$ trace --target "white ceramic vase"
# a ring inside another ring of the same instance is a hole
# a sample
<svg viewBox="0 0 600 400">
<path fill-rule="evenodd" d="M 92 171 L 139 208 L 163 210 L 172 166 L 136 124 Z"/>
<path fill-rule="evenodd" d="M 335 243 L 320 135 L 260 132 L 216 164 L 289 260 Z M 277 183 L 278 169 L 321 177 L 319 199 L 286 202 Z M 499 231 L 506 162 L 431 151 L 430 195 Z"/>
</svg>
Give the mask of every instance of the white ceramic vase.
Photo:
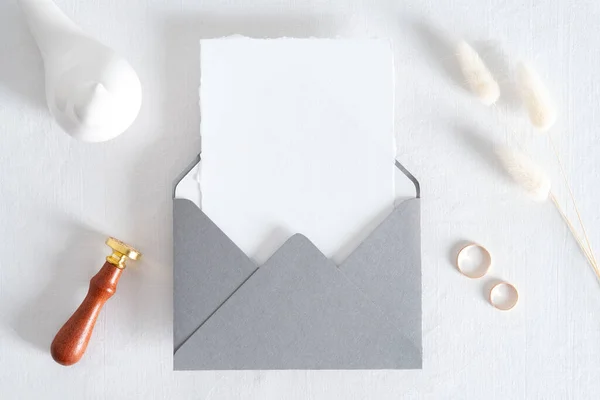
<svg viewBox="0 0 600 400">
<path fill-rule="evenodd" d="M 22 9 L 27 18 L 29 26 L 43 57 L 46 83 L 46 96 L 49 109 L 62 129 L 70 135 L 80 140 L 88 142 L 100 142 L 110 140 L 128 129 L 138 115 L 142 100 L 141 83 L 135 71 L 127 61 L 116 54 L 113 50 L 87 35 L 76 25 L 50 0 L 19 0 Z"/>
</svg>

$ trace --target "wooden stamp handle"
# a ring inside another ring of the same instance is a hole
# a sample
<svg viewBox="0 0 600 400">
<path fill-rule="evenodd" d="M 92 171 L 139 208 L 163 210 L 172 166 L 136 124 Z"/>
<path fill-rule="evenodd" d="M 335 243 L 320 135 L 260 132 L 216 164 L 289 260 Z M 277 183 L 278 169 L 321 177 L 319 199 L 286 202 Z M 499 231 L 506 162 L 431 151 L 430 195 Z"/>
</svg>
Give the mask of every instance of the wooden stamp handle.
<svg viewBox="0 0 600 400">
<path fill-rule="evenodd" d="M 51 345 L 51 354 L 54 360 L 60 364 L 68 366 L 78 362 L 82 357 L 86 349 L 91 336 L 98 316 L 103 306 L 110 297 L 115 293 L 118 281 L 121 275 L 123 270 L 111 263 L 106 262 L 99 272 L 91 279 L 88 292 L 85 298 L 80 306 L 58 332 Z"/>
</svg>

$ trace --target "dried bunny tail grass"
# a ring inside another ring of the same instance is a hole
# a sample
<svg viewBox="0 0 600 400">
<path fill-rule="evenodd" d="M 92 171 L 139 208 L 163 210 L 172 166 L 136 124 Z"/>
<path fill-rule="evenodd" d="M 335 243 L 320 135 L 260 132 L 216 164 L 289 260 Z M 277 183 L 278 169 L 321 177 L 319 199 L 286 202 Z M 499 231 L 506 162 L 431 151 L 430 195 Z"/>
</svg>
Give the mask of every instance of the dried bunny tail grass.
<svg viewBox="0 0 600 400">
<path fill-rule="evenodd" d="M 464 41 L 460 41 L 457 46 L 457 57 L 463 74 L 470 89 L 480 100 L 485 105 L 489 106 L 495 103 L 498 99 L 500 95 L 500 89 L 498 84 L 489 70 L 478 54 L 469 44 Z"/>
<path fill-rule="evenodd" d="M 542 131 L 546 131 L 552 127 L 556 120 L 556 111 L 549 92 L 539 75 L 531 65 L 522 61 L 517 68 L 517 81 L 522 98 L 528 112 L 531 123 L 537 128 Z"/>
<path fill-rule="evenodd" d="M 522 154 L 505 147 L 502 147 L 495 150 L 502 164 L 508 173 L 513 179 L 517 183 L 522 187 L 533 200 L 541 202 L 547 200 L 550 194 L 551 186 L 551 181 L 547 175 L 541 167 L 528 157 Z"/>
</svg>

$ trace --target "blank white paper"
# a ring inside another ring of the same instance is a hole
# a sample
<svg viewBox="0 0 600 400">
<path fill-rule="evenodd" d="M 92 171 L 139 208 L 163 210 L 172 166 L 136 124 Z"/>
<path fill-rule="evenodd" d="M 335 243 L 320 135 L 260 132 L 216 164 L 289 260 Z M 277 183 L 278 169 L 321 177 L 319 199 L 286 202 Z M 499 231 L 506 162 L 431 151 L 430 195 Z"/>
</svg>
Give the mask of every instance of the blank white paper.
<svg viewBox="0 0 600 400">
<path fill-rule="evenodd" d="M 326 255 L 339 264 L 394 208 L 394 99 L 393 58 L 389 42 L 383 40 L 301 39 L 254 39 L 239 38 L 201 40 L 201 85 L 200 89 L 202 154 L 200 182 L 202 209 L 244 252 L 259 264 L 263 263 L 294 233 L 303 233 Z"/>
</svg>

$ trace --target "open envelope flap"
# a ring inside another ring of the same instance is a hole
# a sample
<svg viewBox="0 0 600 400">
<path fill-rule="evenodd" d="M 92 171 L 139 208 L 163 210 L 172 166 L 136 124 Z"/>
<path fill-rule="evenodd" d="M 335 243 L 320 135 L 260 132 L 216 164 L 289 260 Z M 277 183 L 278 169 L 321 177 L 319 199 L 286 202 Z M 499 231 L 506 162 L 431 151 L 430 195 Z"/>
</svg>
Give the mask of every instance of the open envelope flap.
<svg viewBox="0 0 600 400">
<path fill-rule="evenodd" d="M 192 201 L 181 199 L 174 199 L 174 325 L 173 330 L 175 350 L 256 270 L 256 266 Z"/>
<path fill-rule="evenodd" d="M 174 198 L 174 363 L 175 369 L 366 369 L 390 368 L 395 369 L 422 368 L 421 319 L 420 200 L 418 181 L 397 162 L 396 166 L 414 183 L 417 198 L 403 201 L 348 258 L 338 269 L 307 239 L 301 235 L 294 236 L 260 269 L 213 223 L 194 202 L 184 199 Z M 181 177 L 188 175 L 199 161 L 199 157 Z M 390 345 L 401 353 L 388 349 L 380 354 L 379 349 Z M 231 348 L 237 348 L 238 352 L 229 356 Z M 352 360 L 341 353 L 350 351 Z M 299 353 L 295 354 L 283 349 L 293 349 Z M 355 348 L 341 348 L 353 343 Z M 323 346 L 335 350 L 324 352 Z M 341 340 L 331 344 L 332 337 Z M 246 347 L 258 349 L 250 352 Z"/>
<path fill-rule="evenodd" d="M 405 336 L 410 339 L 414 346 L 422 352 L 421 268 L 420 217 L 420 198 L 403 201 L 346 260 L 340 267 L 341 271 L 377 305 L 392 321 Z"/>
<path fill-rule="evenodd" d="M 174 357 L 175 370 L 248 369 L 381 369 L 418 368 L 421 364 L 421 353 L 372 302 L 361 293 L 350 280 L 303 235 L 295 234 L 261 267 L 179 348 Z"/>
</svg>

